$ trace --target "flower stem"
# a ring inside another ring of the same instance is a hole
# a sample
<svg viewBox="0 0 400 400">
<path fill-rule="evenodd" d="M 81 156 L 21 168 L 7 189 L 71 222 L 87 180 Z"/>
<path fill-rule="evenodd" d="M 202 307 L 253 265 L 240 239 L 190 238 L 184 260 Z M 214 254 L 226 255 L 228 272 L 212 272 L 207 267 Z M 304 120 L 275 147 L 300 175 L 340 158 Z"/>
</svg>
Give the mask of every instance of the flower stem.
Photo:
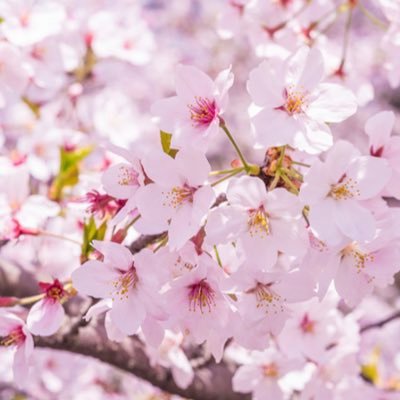
<svg viewBox="0 0 400 400">
<path fill-rule="evenodd" d="M 26 297 L 19 299 L 18 302 L 19 305 L 28 305 L 34 303 L 35 303 L 45 297 L 45 295 L 44 293 L 36 295 L 27 297 Z"/>
<path fill-rule="evenodd" d="M 213 187 L 234 176 L 245 170 L 245 167 L 240 167 L 240 169 L 238 169 L 225 176 L 214 182 L 210 185 Z"/>
<path fill-rule="evenodd" d="M 284 181 L 294 194 L 299 194 L 299 190 L 293 183 L 285 174 L 281 174 L 281 177 L 283 181 Z"/>
<path fill-rule="evenodd" d="M 235 149 L 247 173 L 248 172 L 251 170 L 251 169 L 249 165 L 246 161 L 239 147 L 238 146 L 229 130 L 225 124 L 226 123 L 221 122 L 219 126 L 223 129 L 231 143 Z"/>
<path fill-rule="evenodd" d="M 49 237 L 62 240 L 68 241 L 77 245 L 82 246 L 82 244 L 78 241 L 74 239 L 58 234 L 51 232 L 40 230 L 37 232 L 39 236 L 40 235 Z"/>
<path fill-rule="evenodd" d="M 156 247 L 153 251 L 153 253 L 156 253 L 161 247 L 165 246 L 168 242 L 168 236 L 164 236 L 166 237 L 162 238 Z"/>
<path fill-rule="evenodd" d="M 360 9 L 365 16 L 375 25 L 384 30 L 386 30 L 388 27 L 386 23 L 382 21 L 373 14 L 363 5 L 361 1 L 360 1 L 356 4 L 358 4 Z"/>
<path fill-rule="evenodd" d="M 231 173 L 238 170 L 242 171 L 245 168 L 243 167 L 239 167 L 235 168 L 221 170 L 211 171 L 209 175 L 212 176 L 227 174 Z"/>
<path fill-rule="evenodd" d="M 126 231 L 128 231 L 130 227 L 131 227 L 140 219 L 141 215 L 140 214 L 135 217 L 134 217 L 132 221 L 127 224 L 124 229 Z"/>
<path fill-rule="evenodd" d="M 309 168 L 312 166 L 309 164 L 304 163 L 296 161 L 292 161 L 292 165 L 293 164 L 306 167 Z"/>
<path fill-rule="evenodd" d="M 222 269 L 223 267 L 223 266 L 218 250 L 216 245 L 212 246 L 214 247 L 214 249 L 216 257 L 218 264 Z"/>
</svg>

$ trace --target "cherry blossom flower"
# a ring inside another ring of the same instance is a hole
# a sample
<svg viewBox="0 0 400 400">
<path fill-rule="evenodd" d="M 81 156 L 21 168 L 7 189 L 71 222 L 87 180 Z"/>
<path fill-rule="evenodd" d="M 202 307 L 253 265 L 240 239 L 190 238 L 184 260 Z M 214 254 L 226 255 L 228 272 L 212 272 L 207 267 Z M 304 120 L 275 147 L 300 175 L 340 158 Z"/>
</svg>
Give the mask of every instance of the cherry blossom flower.
<svg viewBox="0 0 400 400">
<path fill-rule="evenodd" d="M 392 172 L 390 180 L 385 186 L 383 194 L 389 197 L 392 196 L 400 200 L 400 189 L 398 184 L 400 177 L 400 165 L 399 161 L 400 149 L 400 138 L 396 136 L 391 136 L 395 121 L 395 116 L 393 112 L 387 111 L 378 113 L 368 119 L 365 125 L 365 131 L 369 138 L 370 155 L 387 160 Z"/>
<path fill-rule="evenodd" d="M 14 102 L 16 102 L 23 93 L 27 86 L 29 77 L 27 68 L 23 63 L 23 57 L 20 51 L 6 42 L 0 42 L 0 58 L 1 62 L 0 67 L 0 109 Z"/>
<path fill-rule="evenodd" d="M 195 146 L 204 149 L 208 146 L 209 141 L 218 133 L 222 115 L 226 109 L 228 101 L 228 91 L 232 85 L 234 77 L 229 68 L 221 72 L 213 82 L 206 74 L 194 67 L 190 66 L 179 65 L 176 69 L 176 75 L 175 79 L 177 95 L 157 102 L 153 105 L 152 110 L 153 114 L 159 117 L 159 123 L 160 129 L 173 134 L 172 139 L 172 145 L 178 147 Z"/>
<path fill-rule="evenodd" d="M 253 362 L 238 368 L 233 378 L 233 388 L 236 392 L 245 393 L 251 392 L 253 400 L 260 400 L 268 398 L 279 400 L 284 400 L 284 395 L 283 388 L 279 383 L 280 379 L 293 369 L 294 362 L 282 356 L 276 349 L 272 347 L 262 353 L 253 352 Z"/>
<path fill-rule="evenodd" d="M 3 221 L 10 220 L 16 231 L 22 227 L 28 233 L 31 229 L 31 233 L 46 221 L 50 217 L 55 217 L 61 208 L 54 202 L 50 201 L 47 197 L 37 194 L 30 194 L 29 185 L 30 174 L 26 163 L 14 165 L 7 158 L 0 158 L 0 215 Z"/>
<path fill-rule="evenodd" d="M 314 281 L 298 270 L 294 270 L 288 273 L 276 272 L 278 273 L 263 272 L 259 266 L 255 267 L 250 264 L 245 264 L 232 276 L 233 286 L 232 291 L 238 298 L 237 307 L 240 318 L 237 322 L 237 328 L 235 331 L 235 340 L 243 346 L 250 349 L 262 350 L 270 336 L 279 334 L 290 314 L 290 303 L 307 300 L 314 295 Z M 242 273 L 246 270 L 246 274 Z"/>
<path fill-rule="evenodd" d="M 351 307 L 357 306 L 365 296 L 373 291 L 375 287 L 384 288 L 393 282 L 393 276 L 399 269 L 397 262 L 399 255 L 397 244 L 399 234 L 397 229 L 399 218 L 397 210 L 388 210 L 384 215 L 380 216 L 377 222 L 375 235 L 371 240 L 355 241 L 343 240 L 339 245 L 329 247 L 320 241 L 320 250 L 315 249 L 313 257 L 305 257 L 301 269 L 305 274 L 308 269 L 310 276 L 317 282 L 319 298 L 323 298 L 332 282 L 341 298 Z"/>
<path fill-rule="evenodd" d="M 328 123 L 336 123 L 344 120 L 356 112 L 357 104 L 355 97 L 348 89 L 339 85 L 330 83 L 321 83 L 324 73 L 324 65 L 321 52 L 317 48 L 310 49 L 302 47 L 284 62 L 278 60 L 264 61 L 255 69 L 251 71 L 247 87 L 254 103 L 251 108 L 252 120 L 257 144 L 267 147 L 278 146 L 288 144 L 300 150 L 313 154 L 329 149 L 333 143 L 332 135 Z"/>
<path fill-rule="evenodd" d="M 96 55 L 100 57 L 114 57 L 131 63 L 134 65 L 143 65 L 148 63 L 155 48 L 155 44 L 154 39 L 144 20 L 138 12 L 137 6 L 132 6 L 128 12 L 125 8 L 115 7 L 95 13 L 89 20 L 89 31 L 91 38 L 91 45 Z"/>
<path fill-rule="evenodd" d="M 110 313 L 111 320 L 120 331 L 128 335 L 136 333 L 140 326 L 145 327 L 150 324 L 153 332 L 149 329 L 146 334 L 155 335 L 162 334 L 161 326 L 157 322 L 165 318 L 165 314 L 158 300 L 158 292 L 160 288 L 160 284 L 156 278 L 157 274 L 151 269 L 151 258 L 148 252 L 142 251 L 133 257 L 126 247 L 117 243 L 94 241 L 93 246 L 104 255 L 104 261 L 90 260 L 74 271 L 72 275 L 73 285 L 80 293 L 103 299 L 112 299 L 112 305 Z"/>
<path fill-rule="evenodd" d="M 342 322 L 339 311 L 335 308 L 339 298 L 330 292 L 328 296 L 324 298 L 322 302 L 315 298 L 303 303 L 295 304 L 291 305 L 292 314 L 286 323 L 278 338 L 279 345 L 283 352 L 288 356 L 294 358 L 303 357 L 318 362 L 324 358 L 326 349 L 336 341 L 340 333 L 338 327 Z"/>
<path fill-rule="evenodd" d="M 302 207 L 297 197 L 290 193 L 286 189 L 280 188 L 267 192 L 265 185 L 259 178 L 244 176 L 230 181 L 227 191 L 227 198 L 230 205 L 222 205 L 211 211 L 207 221 L 206 230 L 206 242 L 212 244 L 225 243 L 239 239 L 249 260 L 254 261 L 264 260 L 265 268 L 272 268 L 277 260 L 278 251 L 294 256 L 302 256 L 306 249 L 307 237 L 301 214 Z"/>
<path fill-rule="evenodd" d="M 0 13 L 5 20 L 2 25 L 1 30 L 6 38 L 12 43 L 21 46 L 27 46 L 38 42 L 49 36 L 59 32 L 65 17 L 65 11 L 63 6 L 60 2 L 52 0 L 43 1 L 37 0 L 4 0 L 0 6 Z"/>
<path fill-rule="evenodd" d="M 176 383 L 180 388 L 185 389 L 192 383 L 194 376 L 194 371 L 189 359 L 181 347 L 184 341 L 184 338 L 182 334 L 175 334 L 171 331 L 167 330 L 163 341 L 158 349 L 150 349 L 149 354 L 152 365 L 162 365 L 166 367 L 170 367 L 172 372 L 173 377 Z"/>
<path fill-rule="evenodd" d="M 374 236 L 376 225 L 374 217 L 368 209 L 362 205 L 362 201 L 378 196 L 389 180 L 391 173 L 390 169 L 386 161 L 375 157 L 360 156 L 358 150 L 348 142 L 338 141 L 328 154 L 325 162 L 316 161 L 305 177 L 300 193 L 301 201 L 310 206 L 309 219 L 312 229 L 317 233 L 318 238 L 330 244 L 337 244 L 345 237 L 356 240 L 370 240 Z"/>
<path fill-rule="evenodd" d="M 55 333 L 60 327 L 66 314 L 62 305 L 62 301 L 66 299 L 68 295 L 63 286 L 57 278 L 51 283 L 39 282 L 39 286 L 44 293 L 44 298 L 36 303 L 30 310 L 27 319 L 27 325 L 29 328 L 30 332 L 36 335 L 49 336 Z"/>
<path fill-rule="evenodd" d="M 221 290 L 221 285 L 223 285 L 224 276 L 216 263 L 206 254 L 199 255 L 198 264 L 193 269 L 170 283 L 170 288 L 165 294 L 165 299 L 170 315 L 168 322 L 172 326 L 179 326 L 181 331 L 187 336 L 193 339 L 195 343 L 200 344 L 205 341 L 215 359 L 219 362 L 222 358 L 224 345 L 228 338 L 233 335 L 229 327 L 230 320 L 232 316 L 232 309 L 227 297 Z"/>
<path fill-rule="evenodd" d="M 114 145 L 109 144 L 109 148 L 116 154 L 122 156 L 127 162 L 121 162 L 110 167 L 106 170 L 102 176 L 102 183 L 105 191 L 110 195 L 118 199 L 128 200 L 113 220 L 114 225 L 122 220 L 128 213 L 133 211 L 136 207 L 136 200 L 134 195 L 139 187 L 144 185 L 145 178 L 140 159 L 128 150 Z"/>
<path fill-rule="evenodd" d="M 215 199 L 215 194 L 212 187 L 208 185 L 203 185 L 207 179 L 210 171 L 210 166 L 204 154 L 194 149 L 183 149 L 177 153 L 175 160 L 163 153 L 153 152 L 143 159 L 143 165 L 145 173 L 154 182 L 138 189 L 135 196 L 137 207 L 141 217 L 135 225 L 136 229 L 143 233 L 158 233 L 168 230 L 169 246 L 171 250 L 182 248 L 185 242 L 197 233 L 202 223 Z M 190 168 L 186 167 L 190 164 Z"/>
<path fill-rule="evenodd" d="M 29 369 L 29 363 L 34 347 L 33 338 L 25 324 L 20 318 L 11 313 L 0 311 L 0 346 L 4 346 L 13 351 L 13 370 L 15 383 L 21 387 L 25 384 L 28 377 Z"/>
</svg>

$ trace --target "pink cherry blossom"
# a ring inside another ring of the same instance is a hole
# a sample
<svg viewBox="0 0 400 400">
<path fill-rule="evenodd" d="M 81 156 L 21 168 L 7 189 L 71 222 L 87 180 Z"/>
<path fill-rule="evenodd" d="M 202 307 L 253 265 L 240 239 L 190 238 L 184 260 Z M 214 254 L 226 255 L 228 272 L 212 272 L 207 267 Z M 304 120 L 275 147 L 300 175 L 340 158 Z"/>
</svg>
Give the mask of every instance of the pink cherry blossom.
<svg viewBox="0 0 400 400">
<path fill-rule="evenodd" d="M 59 32 L 65 17 L 65 12 L 64 8 L 60 2 L 52 0 L 41 1 L 39 0 L 4 0 L 0 6 L 0 14 L 4 17 L 5 21 L 1 28 L 4 35 L 9 41 L 17 45 L 22 46 L 30 45 Z"/>
<path fill-rule="evenodd" d="M 23 57 L 20 51 L 6 42 L 0 42 L 0 59 L 2 60 L 0 66 L 0 109 L 13 102 L 16 102 L 23 93 L 27 86 L 28 82 L 28 70 L 23 63 Z"/>
<path fill-rule="evenodd" d="M 13 353 L 13 367 L 14 379 L 17 385 L 21 387 L 25 384 L 29 373 L 29 364 L 34 346 L 33 339 L 28 329 L 23 321 L 12 313 L 0 311 L 0 346 L 4 346 L 10 349 Z"/>
<path fill-rule="evenodd" d="M 93 244 L 96 249 L 104 255 L 104 261 L 90 260 L 74 271 L 72 275 L 73 285 L 80 293 L 103 299 L 112 299 L 112 307 L 110 313 L 111 320 L 119 330 L 128 335 L 134 334 L 144 324 L 145 320 L 149 318 L 161 321 L 165 314 L 158 300 L 158 293 L 160 286 L 151 267 L 151 257 L 145 250 L 133 257 L 128 249 L 124 246 L 116 243 L 95 241 Z M 161 330 L 157 322 L 155 322 L 155 327 Z"/>
<path fill-rule="evenodd" d="M 40 282 L 39 285 L 44 293 L 44 298 L 36 303 L 30 310 L 27 319 L 27 325 L 31 333 L 35 335 L 49 336 L 55 333 L 60 327 L 64 319 L 65 313 L 62 302 L 68 295 L 61 283 L 57 279 L 50 283 Z"/>
<path fill-rule="evenodd" d="M 233 75 L 229 68 L 221 72 L 214 82 L 204 73 L 195 67 L 180 65 L 176 69 L 176 73 L 175 82 L 177 95 L 166 99 L 161 100 L 155 103 L 152 108 L 153 113 L 159 118 L 159 123 L 160 129 L 173 134 L 172 139 L 172 145 L 180 147 L 193 145 L 205 149 L 212 138 L 218 133 L 222 115 L 226 109 L 228 101 L 228 91 L 233 83 Z"/>
<path fill-rule="evenodd" d="M 114 145 L 109 144 L 109 147 L 112 152 L 123 157 L 127 162 L 121 162 L 110 167 L 106 170 L 102 176 L 102 183 L 105 191 L 110 195 L 118 199 L 128 200 L 126 203 L 115 217 L 113 221 L 115 224 L 121 221 L 128 213 L 136 209 L 136 201 L 134 196 L 138 188 L 144 184 L 145 177 L 140 159 L 128 150 Z"/>
<path fill-rule="evenodd" d="M 400 200 L 400 191 L 398 183 L 400 176 L 400 165 L 399 161 L 400 149 L 400 138 L 396 136 L 391 136 L 395 121 L 395 116 L 393 112 L 387 111 L 382 111 L 369 118 L 365 125 L 365 131 L 369 138 L 370 155 L 387 160 L 388 163 L 391 169 L 391 177 L 384 189 L 384 195 L 389 197 L 392 196 Z"/>
<path fill-rule="evenodd" d="M 235 331 L 235 339 L 246 348 L 260 350 L 264 348 L 266 340 L 272 335 L 277 335 L 282 329 L 290 314 L 290 303 L 307 300 L 314 295 L 314 281 L 298 270 L 294 270 L 289 273 L 272 273 L 262 272 L 261 267 L 255 267 L 251 264 L 242 266 L 242 271 L 246 271 L 245 275 L 240 274 L 240 270 L 232 276 L 233 286 L 233 292 L 238 298 L 237 307 L 240 318 L 237 322 L 238 327 Z"/>
<path fill-rule="evenodd" d="M 253 101 L 253 105 L 251 111 L 254 130 L 257 143 L 265 147 L 278 146 L 288 144 L 300 150 L 313 154 L 329 149 L 333 143 L 332 135 L 328 123 L 336 123 L 344 120 L 356 112 L 357 104 L 354 95 L 346 88 L 336 84 L 326 83 L 320 83 L 324 75 L 324 64 L 321 52 L 317 48 L 310 49 L 302 47 L 284 62 L 276 60 L 265 61 L 250 73 L 247 87 Z"/>
<path fill-rule="evenodd" d="M 342 322 L 339 312 L 335 307 L 339 299 L 331 293 L 320 302 L 318 299 L 314 298 L 306 302 L 292 305 L 292 314 L 289 318 L 278 338 L 279 345 L 283 352 L 289 356 L 295 358 L 302 357 L 318 362 L 324 358 L 326 349 L 336 341 L 340 333 L 338 327 Z"/>
<path fill-rule="evenodd" d="M 390 178 L 391 172 L 386 161 L 374 157 L 360 156 L 358 150 L 348 142 L 338 141 L 328 154 L 325 162 L 316 161 L 310 169 L 306 176 L 300 192 L 300 197 L 304 204 L 311 206 L 308 218 L 312 228 L 317 234 L 320 239 L 331 244 L 337 244 L 345 237 L 357 240 L 371 240 L 375 233 L 376 225 L 374 217 L 367 207 L 362 206 L 362 201 L 378 196 Z"/>
<path fill-rule="evenodd" d="M 243 393 L 247 393 L 251 392 L 253 400 L 260 400 L 268 398 L 279 400 L 284 400 L 283 386 L 278 381 L 293 368 L 294 363 L 280 354 L 277 350 L 272 347 L 262 353 L 254 352 L 253 357 L 254 361 L 246 365 L 242 365 L 236 372 L 233 378 L 233 389 L 238 392 Z"/>
<path fill-rule="evenodd" d="M 251 261 L 264 260 L 264 268 L 272 268 L 277 260 L 278 251 L 294 256 L 300 256 L 304 254 L 305 249 L 304 245 L 307 241 L 307 236 L 301 214 L 301 205 L 297 197 L 281 187 L 268 192 L 262 180 L 252 177 L 244 176 L 230 181 L 227 191 L 227 198 L 230 205 L 222 205 L 211 211 L 207 221 L 206 230 L 206 241 L 211 244 L 225 243 L 238 239 L 242 245 L 247 257 Z"/>
<path fill-rule="evenodd" d="M 146 64 L 150 61 L 152 53 L 155 49 L 155 44 L 153 36 L 149 30 L 144 20 L 138 12 L 138 8 L 135 5 L 126 10 L 120 7 L 111 8 L 108 10 L 100 11 L 91 17 L 89 23 L 89 30 L 91 38 L 91 44 L 94 51 L 99 57 L 115 57 L 124 61 L 130 62 L 134 65 L 142 65 Z"/>
<path fill-rule="evenodd" d="M 219 362 L 222 357 L 224 345 L 228 338 L 233 335 L 229 327 L 233 312 L 228 298 L 222 291 L 221 285 L 223 285 L 224 275 L 215 262 L 207 254 L 202 254 L 198 260 L 198 264 L 192 269 L 170 283 L 170 288 L 165 294 L 166 301 L 170 315 L 169 322 L 173 326 L 179 326 L 181 331 L 192 338 L 198 344 L 205 341 L 215 359 Z"/>
<path fill-rule="evenodd" d="M 143 159 L 143 165 L 145 173 L 153 182 L 139 189 L 135 194 L 137 208 L 141 216 L 135 226 L 141 233 L 158 233 L 168 230 L 169 245 L 171 250 L 181 248 L 185 242 L 197 233 L 215 199 L 215 194 L 211 185 L 203 185 L 207 179 L 210 171 L 210 166 L 204 154 L 194 149 L 183 149 L 177 153 L 175 160 L 163 153 L 154 152 Z M 192 168 L 186 168 L 189 162 Z"/>
</svg>

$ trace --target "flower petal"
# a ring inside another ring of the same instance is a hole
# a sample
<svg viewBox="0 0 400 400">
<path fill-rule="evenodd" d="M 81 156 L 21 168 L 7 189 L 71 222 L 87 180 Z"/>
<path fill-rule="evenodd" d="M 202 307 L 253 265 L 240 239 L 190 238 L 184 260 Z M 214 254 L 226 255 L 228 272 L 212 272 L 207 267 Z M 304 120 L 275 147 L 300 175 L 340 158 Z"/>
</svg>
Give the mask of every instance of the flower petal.
<svg viewBox="0 0 400 400">
<path fill-rule="evenodd" d="M 324 83 L 320 84 L 315 94 L 313 92 L 313 98 L 307 108 L 306 113 L 309 117 L 317 121 L 321 121 L 330 123 L 335 122 L 341 122 L 357 112 L 357 100 L 351 91 L 337 84 Z"/>
<path fill-rule="evenodd" d="M 119 274 L 109 266 L 97 260 L 92 260 L 87 262 L 73 272 L 71 278 L 72 278 L 73 286 L 77 289 L 79 293 L 99 298 L 110 298 L 113 289 L 112 282 L 119 278 Z"/>
</svg>

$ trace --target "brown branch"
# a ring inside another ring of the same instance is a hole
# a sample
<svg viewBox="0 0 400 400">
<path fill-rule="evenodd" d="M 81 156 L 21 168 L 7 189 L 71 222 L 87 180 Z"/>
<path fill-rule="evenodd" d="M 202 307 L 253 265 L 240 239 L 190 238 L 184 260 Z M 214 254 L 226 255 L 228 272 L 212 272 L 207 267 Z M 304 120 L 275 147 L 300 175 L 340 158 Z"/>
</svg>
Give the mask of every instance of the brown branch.
<svg viewBox="0 0 400 400">
<path fill-rule="evenodd" d="M 369 330 L 374 329 L 380 328 L 396 319 L 400 318 L 400 311 L 396 311 L 391 315 L 379 321 L 373 323 L 367 324 L 360 328 L 360 332 L 363 333 Z"/>
<path fill-rule="evenodd" d="M 102 332 L 103 328 L 98 326 L 88 326 L 79 330 L 77 335 L 59 333 L 51 337 L 35 337 L 36 346 L 71 352 L 92 357 L 107 363 L 147 381 L 167 392 L 195 400 L 250 400 L 251 396 L 233 392 L 231 383 L 233 374 L 237 366 L 224 361 L 219 364 L 212 362 L 208 363 L 206 368 L 200 368 L 196 370 L 193 382 L 187 389 L 183 389 L 176 385 L 169 369 L 159 366 L 152 366 L 144 350 L 142 342 L 134 336 L 121 343 L 110 342 Z"/>
<path fill-rule="evenodd" d="M 128 247 L 133 254 L 137 253 L 141 250 L 160 239 L 165 235 L 165 231 L 163 233 L 151 235 L 142 235 L 131 244 Z"/>
</svg>

